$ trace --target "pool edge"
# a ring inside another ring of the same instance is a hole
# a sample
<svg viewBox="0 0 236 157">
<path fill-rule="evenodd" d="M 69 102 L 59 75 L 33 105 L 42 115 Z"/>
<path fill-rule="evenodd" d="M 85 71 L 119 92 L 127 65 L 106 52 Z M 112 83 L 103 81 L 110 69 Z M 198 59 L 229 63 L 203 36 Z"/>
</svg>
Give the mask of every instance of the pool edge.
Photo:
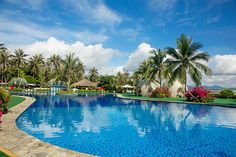
<svg viewBox="0 0 236 157">
<path fill-rule="evenodd" d="M 16 124 L 16 120 L 28 107 L 34 103 L 36 99 L 32 97 L 20 96 L 26 99 L 25 100 L 19 104 L 11 108 L 8 113 L 4 115 L 2 119 L 3 121 L 0 131 L 0 145 L 9 151 L 17 155 L 18 156 L 30 157 L 39 156 L 45 156 L 49 157 L 54 156 L 60 157 L 61 156 L 66 157 L 64 156 L 77 157 L 89 157 L 94 155 L 92 155 L 87 154 L 78 152 L 57 146 L 54 145 L 46 142 L 44 142 L 34 137 L 19 129 Z"/>
</svg>

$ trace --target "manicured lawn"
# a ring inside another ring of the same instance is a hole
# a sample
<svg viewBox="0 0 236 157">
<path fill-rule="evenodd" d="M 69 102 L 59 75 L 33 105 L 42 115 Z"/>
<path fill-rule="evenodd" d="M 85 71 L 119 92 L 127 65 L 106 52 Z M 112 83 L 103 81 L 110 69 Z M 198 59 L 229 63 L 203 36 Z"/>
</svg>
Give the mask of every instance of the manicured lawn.
<svg viewBox="0 0 236 157">
<path fill-rule="evenodd" d="M 190 103 L 186 101 L 186 98 L 155 98 L 147 97 L 137 96 L 130 94 L 122 94 L 123 97 L 128 98 L 142 100 L 160 101 L 167 102 L 175 102 L 186 103 Z M 213 101 L 215 102 L 206 103 L 208 104 L 213 105 L 219 105 L 232 107 L 236 107 L 236 99 L 224 99 L 217 98 Z"/>
<path fill-rule="evenodd" d="M 10 157 L 4 153 L 0 151 L 0 157 Z"/>
<path fill-rule="evenodd" d="M 17 105 L 25 100 L 26 99 L 21 97 L 15 96 L 11 96 L 11 99 L 9 103 L 8 104 L 8 109 L 9 109 L 15 106 L 16 105 Z"/>
</svg>

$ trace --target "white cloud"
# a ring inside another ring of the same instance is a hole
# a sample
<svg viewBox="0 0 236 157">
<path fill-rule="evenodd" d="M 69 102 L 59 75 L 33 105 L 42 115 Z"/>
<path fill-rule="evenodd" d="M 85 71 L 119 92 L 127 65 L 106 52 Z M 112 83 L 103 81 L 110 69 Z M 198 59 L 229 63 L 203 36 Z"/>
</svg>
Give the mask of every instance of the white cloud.
<svg viewBox="0 0 236 157">
<path fill-rule="evenodd" d="M 8 19 L 2 18 L 0 18 L 0 40 L 8 44 L 27 44 L 40 40 L 45 40 L 49 38 L 50 36 L 54 36 L 58 38 L 62 38 L 79 40 L 85 42 L 83 43 L 88 43 L 103 42 L 107 41 L 109 38 L 108 36 L 102 33 L 99 33 L 87 31 L 73 31 L 66 29 L 58 27 L 49 27 L 51 28 L 41 26 L 32 22 L 33 21 L 13 21 Z"/>
<path fill-rule="evenodd" d="M 132 53 L 130 55 L 126 65 L 123 67 L 127 70 L 132 72 L 137 69 L 140 64 L 141 63 L 147 58 L 148 58 L 150 54 L 149 55 L 150 50 L 154 49 L 149 44 L 145 43 L 141 43 L 138 47 L 137 50 L 136 50 Z"/>
<path fill-rule="evenodd" d="M 236 75 L 236 55 L 232 54 L 230 55 L 217 55 L 212 57 L 209 62 L 209 65 L 212 69 L 214 74 L 223 75 L 221 74 L 226 75 Z"/>
<path fill-rule="evenodd" d="M 84 31 L 82 32 L 78 32 L 74 34 L 77 38 L 77 39 L 86 43 L 97 42 L 104 42 L 108 40 L 109 38 L 109 37 L 103 34 L 95 34 L 88 31 Z"/>
<path fill-rule="evenodd" d="M 95 67 L 102 73 L 106 73 L 106 67 L 108 67 L 110 62 L 113 57 L 117 56 L 120 52 L 116 50 L 109 48 L 104 48 L 102 44 L 98 44 L 90 45 L 87 46 L 83 43 L 79 41 L 76 42 L 71 44 L 68 44 L 63 41 L 58 40 L 54 37 L 50 37 L 47 41 L 39 41 L 29 45 L 23 46 L 22 47 L 25 51 L 25 52 L 31 54 L 29 55 L 33 55 L 39 53 L 43 53 L 43 54 L 46 58 L 49 57 L 54 54 L 58 54 L 62 56 L 63 57 L 71 52 L 76 54 L 81 60 L 85 65 L 87 70 L 88 69 L 94 67 Z"/>
<path fill-rule="evenodd" d="M 88 0 L 84 0 L 76 1 L 78 0 L 74 0 L 70 1 L 65 1 L 66 4 L 72 6 L 75 10 L 77 12 L 81 15 L 89 22 L 93 23 L 112 24 L 116 24 L 121 22 L 122 20 L 121 16 L 120 16 L 114 11 L 109 8 L 100 0 L 94 0 L 96 1 Z"/>
<path fill-rule="evenodd" d="M 4 0 L 7 1 L 9 3 L 17 5 L 19 5 L 23 8 L 32 9 L 37 9 L 41 8 L 41 7 L 44 2 L 44 0 L 20 0 L 22 1 L 14 0 Z"/>
<path fill-rule="evenodd" d="M 177 0 L 149 0 L 149 4 L 148 5 L 152 8 L 158 11 L 166 11 L 173 8 L 175 5 Z"/>
<path fill-rule="evenodd" d="M 203 79 L 203 85 L 207 85 L 212 86 L 216 85 L 218 86 L 230 88 L 236 88 L 235 82 L 236 78 L 236 75 L 213 75 L 211 76 L 204 76 Z"/>
<path fill-rule="evenodd" d="M 218 21 L 220 18 L 220 16 L 216 16 L 214 17 L 208 18 L 206 22 L 208 24 L 214 23 Z"/>
</svg>

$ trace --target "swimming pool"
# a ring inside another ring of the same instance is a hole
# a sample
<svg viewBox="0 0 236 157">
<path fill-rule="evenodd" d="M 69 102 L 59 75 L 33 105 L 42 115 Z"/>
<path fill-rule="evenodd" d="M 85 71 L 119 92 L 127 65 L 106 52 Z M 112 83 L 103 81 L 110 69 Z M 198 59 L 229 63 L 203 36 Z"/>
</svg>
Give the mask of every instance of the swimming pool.
<svg viewBox="0 0 236 157">
<path fill-rule="evenodd" d="M 117 98 L 115 95 L 107 95 L 99 94 L 97 95 L 76 95 L 66 96 L 60 95 L 50 96 L 36 96 L 36 101 L 24 112 L 20 116 L 16 121 L 18 127 L 27 133 L 43 141 L 62 147 L 80 152 L 102 156 L 197 156 L 223 156 L 227 157 L 236 156 L 236 109 L 214 106 L 181 104 L 173 103 L 163 103 L 133 100 Z"/>
</svg>

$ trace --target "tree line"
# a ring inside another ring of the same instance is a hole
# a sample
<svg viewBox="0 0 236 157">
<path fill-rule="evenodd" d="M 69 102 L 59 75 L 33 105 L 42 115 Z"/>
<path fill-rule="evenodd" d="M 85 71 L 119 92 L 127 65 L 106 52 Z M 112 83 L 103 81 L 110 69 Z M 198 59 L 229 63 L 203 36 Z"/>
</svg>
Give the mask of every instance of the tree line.
<svg viewBox="0 0 236 157">
<path fill-rule="evenodd" d="M 85 66 L 79 58 L 73 53 L 68 54 L 63 58 L 59 55 L 55 54 L 48 58 L 45 58 L 42 53 L 37 54 L 30 56 L 21 49 L 17 49 L 12 53 L 2 44 L 0 44 L 0 66 L 1 72 L 0 76 L 2 82 L 7 82 L 16 77 L 29 78 L 41 86 L 47 86 L 52 83 L 60 81 L 65 83 L 69 86 L 73 83 L 86 78 L 93 82 L 100 82 L 99 86 L 105 86 L 112 89 L 120 87 L 126 84 L 137 85 L 140 80 L 145 80 L 148 82 L 156 82 L 160 87 L 173 84 L 177 80 L 185 85 L 185 90 L 187 90 L 188 77 L 192 79 L 196 86 L 200 86 L 202 80 L 203 74 L 210 75 L 212 74 L 211 69 L 203 62 L 207 63 L 210 57 L 207 52 L 203 52 L 199 51 L 203 46 L 200 42 L 195 42 L 190 38 L 183 34 L 176 40 L 177 48 L 167 47 L 163 50 L 159 49 L 150 50 L 150 57 L 146 59 L 141 63 L 136 71 L 131 75 L 126 71 L 122 73 L 118 72 L 116 76 L 100 76 L 97 69 L 94 67 L 90 69 L 88 75 L 85 75 Z"/>
</svg>

